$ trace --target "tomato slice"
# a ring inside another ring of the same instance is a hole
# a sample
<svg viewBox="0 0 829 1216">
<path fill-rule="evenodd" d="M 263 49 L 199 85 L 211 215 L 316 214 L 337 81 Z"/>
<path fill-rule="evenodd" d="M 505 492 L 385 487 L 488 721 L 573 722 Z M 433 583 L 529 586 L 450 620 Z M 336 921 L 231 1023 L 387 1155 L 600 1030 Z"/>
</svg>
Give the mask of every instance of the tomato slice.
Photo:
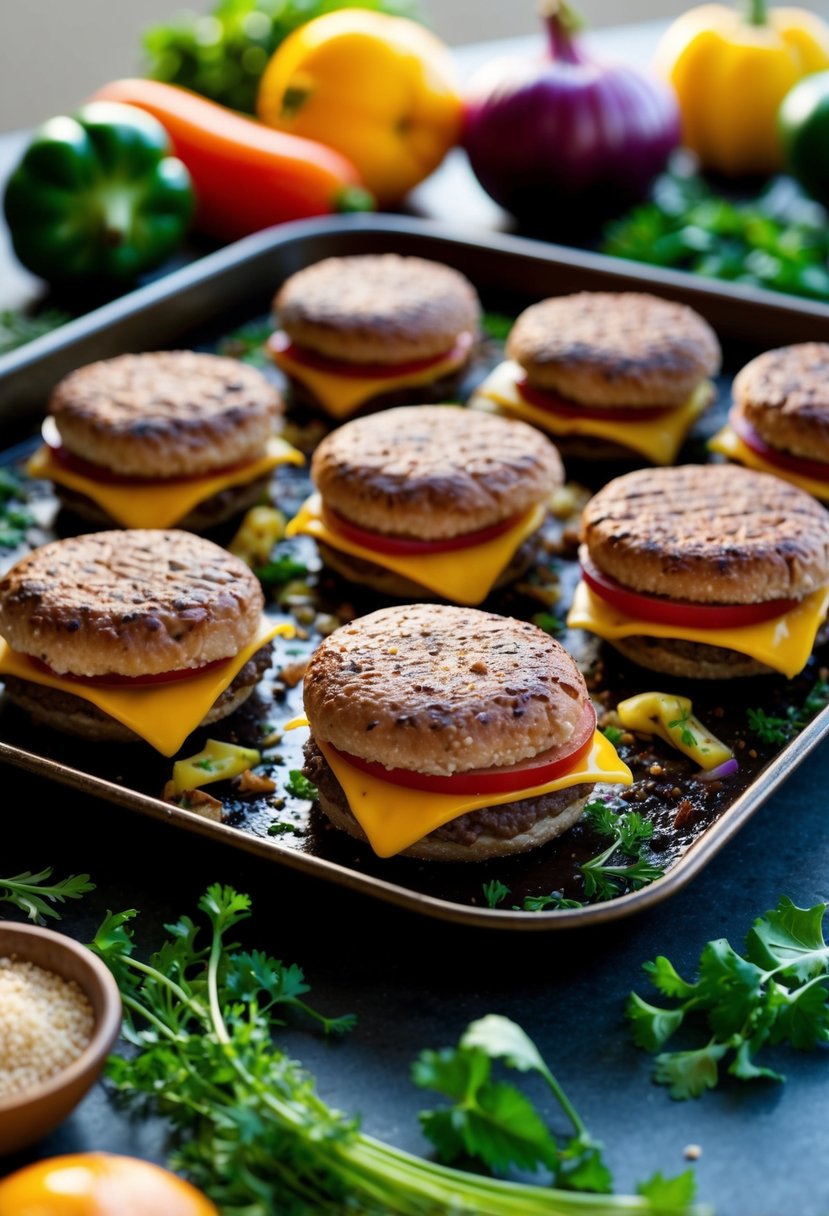
<svg viewBox="0 0 829 1216">
<path fill-rule="evenodd" d="M 45 419 L 41 429 L 42 437 L 53 457 L 67 469 L 98 483 L 142 487 L 157 486 L 161 484 L 168 486 L 202 481 L 209 477 L 222 476 L 238 471 L 251 461 L 229 466 L 224 466 L 203 474 L 161 479 L 142 478 L 122 475 L 83 459 L 73 454 L 62 444 L 58 430 L 53 418 Z"/>
<path fill-rule="evenodd" d="M 355 768 L 387 783 L 434 794 L 466 795 L 473 796 L 514 792 L 519 795 L 522 790 L 548 783 L 567 773 L 588 753 L 592 746 L 596 727 L 596 714 L 589 700 L 585 706 L 582 720 L 571 743 L 567 747 L 550 749 L 532 758 L 510 766 L 466 771 L 448 776 L 425 774 L 406 769 L 388 769 L 379 763 L 367 761 L 359 757 L 333 749 L 343 760 Z"/>
<path fill-rule="evenodd" d="M 797 605 L 797 600 L 775 600 L 751 604 L 711 605 L 645 595 L 628 589 L 600 570 L 582 550 L 580 560 L 583 578 L 592 591 L 612 606 L 626 615 L 663 624 L 703 629 L 726 629 L 752 625 L 783 615 Z"/>
<path fill-rule="evenodd" d="M 522 518 L 521 513 L 488 528 L 454 537 L 431 540 L 421 540 L 384 535 L 365 530 L 351 523 L 323 505 L 322 512 L 324 521 L 330 529 L 356 544 L 375 551 L 392 555 L 424 555 L 459 550 L 479 545 L 506 533 Z"/>
<path fill-rule="evenodd" d="M 183 669 L 131 677 L 124 676 L 116 673 L 91 677 L 81 676 L 69 673 L 57 673 L 46 663 L 33 656 L 27 656 L 28 660 L 36 669 L 57 679 L 64 680 L 90 687 L 112 687 L 135 688 L 151 685 L 174 683 L 192 678 L 217 669 L 228 663 L 230 659 L 218 659 L 195 669 Z"/>
<path fill-rule="evenodd" d="M 421 360 L 390 364 L 359 363 L 333 359 L 296 344 L 282 331 L 276 331 L 267 342 L 272 356 L 284 356 L 299 364 L 342 377 L 374 378 L 384 380 L 425 371 L 449 359 L 463 362 L 471 349 L 473 338 L 471 333 L 465 332 L 459 335 L 453 346 L 444 352 Z"/>
<path fill-rule="evenodd" d="M 829 464 L 798 457 L 770 446 L 763 440 L 746 419 L 734 410 L 729 417 L 730 425 L 745 445 L 766 461 L 784 470 L 806 477 L 829 482 Z"/>
<path fill-rule="evenodd" d="M 541 389 L 531 385 L 525 377 L 516 381 L 516 387 L 520 395 L 530 404 L 538 408 L 569 418 L 586 418 L 604 421 L 629 422 L 648 421 L 662 416 L 671 411 L 674 406 L 658 406 L 637 408 L 629 407 L 601 407 L 584 405 L 561 396 L 553 390 Z"/>
</svg>

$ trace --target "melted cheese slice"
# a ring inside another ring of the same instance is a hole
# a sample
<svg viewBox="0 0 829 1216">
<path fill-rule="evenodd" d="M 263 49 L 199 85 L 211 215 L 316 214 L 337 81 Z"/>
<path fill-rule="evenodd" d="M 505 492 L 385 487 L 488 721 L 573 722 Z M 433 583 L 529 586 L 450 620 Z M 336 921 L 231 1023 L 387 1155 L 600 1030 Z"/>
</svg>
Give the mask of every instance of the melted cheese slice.
<svg viewBox="0 0 829 1216">
<path fill-rule="evenodd" d="M 181 520 L 197 505 L 226 489 L 255 481 L 280 464 L 288 463 L 300 465 L 304 463 L 303 455 L 281 438 L 272 436 L 262 457 L 224 473 L 208 474 L 203 477 L 160 481 L 155 483 L 138 482 L 120 483 L 97 481 L 67 467 L 53 455 L 47 444 L 40 447 L 29 460 L 26 471 L 31 477 L 51 481 L 83 494 L 124 527 L 161 529 L 169 527 Z"/>
<path fill-rule="evenodd" d="M 495 538 L 473 546 L 433 554 L 403 555 L 389 554 L 365 547 L 344 537 L 327 526 L 323 518 L 321 497 L 317 493 L 308 499 L 286 529 L 286 537 L 305 534 L 342 552 L 368 561 L 410 579 L 440 596 L 459 604 L 474 605 L 483 601 L 522 543 L 540 528 L 545 516 L 545 508 L 540 505 L 530 509 L 512 528 Z"/>
<path fill-rule="evenodd" d="M 413 388 L 432 384 L 460 368 L 468 358 L 469 348 L 465 346 L 424 369 L 396 375 L 391 372 L 385 377 L 351 375 L 345 376 L 310 366 L 271 346 L 270 351 L 275 362 L 281 370 L 303 384 L 321 404 L 328 414 L 338 420 L 349 417 L 373 397 L 390 393 L 407 388 Z"/>
<path fill-rule="evenodd" d="M 819 499 L 829 502 L 829 480 L 822 480 L 801 475 L 770 463 L 746 445 L 731 427 L 727 425 L 709 441 L 708 446 L 710 450 L 717 452 L 752 469 L 771 474 L 787 481 Z"/>
<path fill-rule="evenodd" d="M 581 784 L 598 782 L 631 785 L 633 779 L 630 770 L 620 759 L 611 743 L 598 730 L 594 736 L 592 749 L 566 774 L 550 782 L 518 791 L 474 796 L 464 795 L 430 794 L 391 783 L 356 769 L 326 743 L 316 739 L 317 744 L 342 787 L 352 813 L 364 831 L 375 853 L 381 857 L 390 857 L 404 850 L 448 822 L 468 812 L 552 793 Z"/>
<path fill-rule="evenodd" d="M 829 609 L 829 586 L 816 590 L 787 613 L 767 621 L 741 627 L 716 629 L 697 629 L 642 620 L 622 613 L 594 593 L 582 580 L 577 586 L 572 607 L 567 619 L 568 627 L 584 629 L 608 640 L 633 636 L 641 636 L 688 641 L 727 648 L 748 656 L 792 679 L 803 669 L 811 653 L 817 632 Z"/>
<path fill-rule="evenodd" d="M 277 624 L 263 616 L 255 639 L 225 664 L 189 678 L 166 684 L 149 684 L 134 688 L 93 686 L 43 671 L 31 662 L 27 656 L 13 650 L 0 637 L 0 675 L 10 675 L 82 698 L 132 730 L 163 755 L 173 756 L 191 732 L 195 730 L 220 696 L 229 686 L 250 658 L 277 635 L 292 636 L 294 631 L 290 624 Z"/>
<path fill-rule="evenodd" d="M 494 403 L 504 410 L 556 436 L 585 435 L 612 441 L 643 455 L 655 464 L 663 465 L 672 463 L 686 435 L 696 418 L 704 412 L 711 399 L 711 386 L 709 381 L 702 382 L 684 405 L 667 411 L 660 416 L 639 421 L 615 421 L 588 417 L 568 416 L 534 406 L 523 398 L 517 386 L 524 377 L 524 371 L 516 362 L 508 361 L 498 366 L 478 388 L 469 404 L 474 408 L 482 400 Z"/>
</svg>

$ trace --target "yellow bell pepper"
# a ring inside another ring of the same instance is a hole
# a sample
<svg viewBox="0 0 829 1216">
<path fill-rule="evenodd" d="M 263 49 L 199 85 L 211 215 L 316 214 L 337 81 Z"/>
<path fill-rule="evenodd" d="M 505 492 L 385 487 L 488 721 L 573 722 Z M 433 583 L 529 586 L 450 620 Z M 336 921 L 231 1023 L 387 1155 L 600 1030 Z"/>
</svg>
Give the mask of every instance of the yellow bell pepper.
<svg viewBox="0 0 829 1216">
<path fill-rule="evenodd" d="M 646 692 L 627 699 L 617 705 L 618 718 L 624 728 L 642 733 L 656 735 L 698 763 L 702 769 L 707 771 L 718 767 L 733 756 L 732 750 L 707 730 L 692 713 L 692 703 L 688 698 L 657 692 Z"/>
<path fill-rule="evenodd" d="M 209 783 L 230 779 L 261 763 L 260 751 L 208 738 L 202 751 L 190 757 L 175 761 L 173 768 L 173 786 L 176 794 L 198 789 Z"/>
<path fill-rule="evenodd" d="M 462 122 L 462 104 L 449 51 L 436 37 L 412 21 L 366 10 L 346 9 L 326 14 L 300 27 L 281 44 L 267 67 L 260 84 L 256 110 L 264 123 L 286 132 L 316 140 L 343 153 L 356 165 L 365 184 L 381 205 L 395 203 L 438 166 L 451 146 L 458 141 Z"/>
<path fill-rule="evenodd" d="M 697 155 L 703 167 L 729 175 L 768 174 L 782 169 L 783 159 L 776 121 L 777 112 L 786 93 L 805 75 L 829 67 L 829 26 L 815 14 L 799 8 L 767 8 L 766 0 L 747 0 L 747 15 L 723 5 L 709 4 L 690 10 L 676 20 L 665 35 L 657 51 L 656 68 L 676 89 L 682 115 L 684 143 Z"/>
</svg>

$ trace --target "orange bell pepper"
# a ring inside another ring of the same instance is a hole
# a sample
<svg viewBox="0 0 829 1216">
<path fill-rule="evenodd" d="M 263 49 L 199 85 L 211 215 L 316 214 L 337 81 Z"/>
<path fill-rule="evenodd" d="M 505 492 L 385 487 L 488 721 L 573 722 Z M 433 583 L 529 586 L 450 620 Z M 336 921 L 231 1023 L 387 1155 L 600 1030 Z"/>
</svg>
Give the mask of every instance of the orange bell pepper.
<svg viewBox="0 0 829 1216">
<path fill-rule="evenodd" d="M 194 228 L 227 241 L 235 239 L 278 223 L 341 211 L 370 209 L 372 201 L 363 187 L 358 170 L 342 154 L 317 142 L 278 132 L 179 87 L 152 80 L 128 79 L 107 84 L 96 93 L 93 99 L 123 102 L 151 113 L 167 131 L 177 156 L 189 170 L 196 194 L 197 206 Z"/>
<path fill-rule="evenodd" d="M 0 1181 L 0 1216 L 162 1216 L 219 1216 L 217 1208 L 200 1191 L 168 1171 L 142 1160 L 99 1153 L 89 1153 L 63 1156 L 34 1163 Z"/>
<path fill-rule="evenodd" d="M 437 167 L 461 133 L 462 104 L 449 51 L 435 36 L 411 20 L 363 10 L 347 9 L 324 15 L 295 30 L 275 52 L 260 82 L 257 111 L 263 122 L 284 132 L 318 140 L 338 150 L 357 166 L 365 183 L 381 205 L 396 202 Z"/>
</svg>

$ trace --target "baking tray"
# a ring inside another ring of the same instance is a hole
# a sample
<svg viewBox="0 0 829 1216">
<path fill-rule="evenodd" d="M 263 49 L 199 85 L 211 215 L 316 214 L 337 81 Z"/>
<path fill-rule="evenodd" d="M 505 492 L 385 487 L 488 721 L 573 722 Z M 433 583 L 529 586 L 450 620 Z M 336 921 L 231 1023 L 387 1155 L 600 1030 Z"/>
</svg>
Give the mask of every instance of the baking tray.
<svg viewBox="0 0 829 1216">
<path fill-rule="evenodd" d="M 829 732 L 829 707 L 821 709 L 782 750 L 756 745 L 745 729 L 745 701 L 781 714 L 789 703 L 801 705 L 816 681 L 821 656 L 791 685 L 780 678 L 708 685 L 690 690 L 701 717 L 743 749 L 744 768 L 725 790 L 688 799 L 690 765 L 658 744 L 638 746 L 632 756 L 639 777 L 635 802 L 656 824 L 651 856 L 665 866 L 665 875 L 645 888 L 585 907 L 526 912 L 511 904 L 555 889 L 577 895 L 578 864 L 603 846 L 583 825 L 536 853 L 481 865 L 436 866 L 400 859 L 382 862 L 357 842 L 331 829 L 322 815 L 294 798 L 279 813 L 247 799 L 228 800 L 229 822 L 215 822 L 165 803 L 158 795 L 172 763 L 138 748 L 85 745 L 33 726 L 10 705 L 0 713 L 0 760 L 101 798 L 287 866 L 428 915 L 468 924 L 528 931 L 558 930 L 618 918 L 668 898 L 702 868 Z M 392 217 L 350 217 L 294 224 L 249 238 L 105 307 L 0 359 L 0 427 L 7 443 L 32 434 L 53 384 L 68 371 L 87 362 L 127 351 L 184 345 L 213 350 L 221 336 L 244 322 L 265 316 L 276 287 L 287 275 L 325 256 L 390 251 L 432 258 L 457 267 L 475 282 L 487 308 L 514 315 L 536 298 L 579 290 L 646 290 L 691 304 L 715 326 L 724 344 L 730 374 L 764 347 L 802 340 L 829 341 L 829 306 L 792 300 L 747 287 L 730 287 L 504 235 L 475 240 L 438 226 Z M 278 703 L 254 706 L 210 732 L 255 743 L 265 716 L 278 726 L 294 713 L 300 693 L 277 679 L 285 664 L 300 661 L 313 645 L 313 637 L 282 647 L 270 678 Z M 688 685 L 645 674 L 610 656 L 596 688 L 613 698 L 654 686 L 689 693 Z M 718 407 L 696 431 L 681 459 L 703 459 L 705 435 L 714 429 L 727 407 L 729 374 L 721 382 Z M 507 907 L 483 907 L 483 883 L 495 878 L 512 888 Z M 283 739 L 274 773 L 298 767 L 299 732 Z M 282 474 L 280 497 L 289 509 L 305 492 L 303 474 Z M 533 601 L 509 591 L 486 606 L 527 615 Z M 596 661 L 597 643 L 578 634 L 562 638 L 588 666 Z M 17 466 L 33 444 L 30 438 L 0 457 L 4 466 Z M 333 609 L 347 592 L 335 582 L 323 591 Z M 560 561 L 564 600 L 574 575 L 573 563 Z M 358 614 L 378 604 L 352 595 Z M 194 735 L 183 754 L 197 750 L 200 738 Z M 660 778 L 648 778 L 651 764 L 659 766 Z M 274 824 L 285 836 L 267 835 Z M 589 482 L 596 468 L 581 471 Z M 302 554 L 313 565 L 311 546 Z"/>
</svg>

